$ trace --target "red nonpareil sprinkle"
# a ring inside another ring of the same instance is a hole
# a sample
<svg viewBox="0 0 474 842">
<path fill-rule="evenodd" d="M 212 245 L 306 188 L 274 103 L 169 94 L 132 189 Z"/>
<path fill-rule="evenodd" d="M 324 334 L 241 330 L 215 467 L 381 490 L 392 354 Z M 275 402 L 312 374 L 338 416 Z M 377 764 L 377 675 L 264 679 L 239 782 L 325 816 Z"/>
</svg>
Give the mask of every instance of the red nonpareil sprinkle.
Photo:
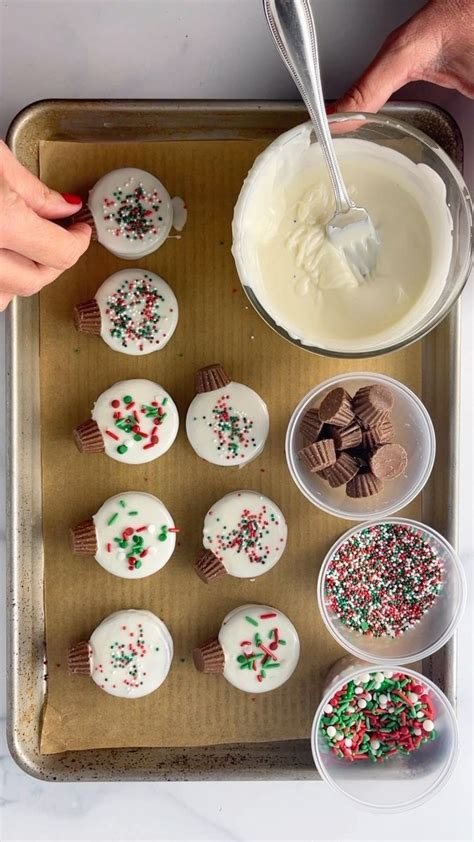
<svg viewBox="0 0 474 842">
<path fill-rule="evenodd" d="M 173 528 L 168 528 L 168 532 L 171 533 L 179 533 L 181 531 L 180 529 L 176 527 L 171 527 Z"/>
<path fill-rule="evenodd" d="M 135 402 L 132 401 L 126 405 L 127 410 L 128 410 L 132 409 L 135 405 Z"/>
<path fill-rule="evenodd" d="M 247 646 L 252 646 L 252 642 L 248 640 L 245 640 L 240 643 L 241 648 L 242 647 Z"/>
<path fill-rule="evenodd" d="M 107 552 L 111 553 L 110 552 L 112 551 L 112 547 L 111 543 L 108 543 L 107 546 Z"/>
<path fill-rule="evenodd" d="M 125 540 L 130 537 L 133 533 L 133 531 L 134 531 L 132 527 L 128 527 L 123 531 L 122 536 L 123 534 L 123 539 Z"/>
<path fill-rule="evenodd" d="M 148 529 L 147 525 L 144 525 L 136 529 L 136 532 L 142 532 L 147 530 Z"/>
<path fill-rule="evenodd" d="M 258 644 L 259 648 L 268 656 L 269 656 L 272 660 L 277 661 L 278 659 L 275 654 L 268 649 L 263 643 L 259 643 L 261 644 Z"/>
<path fill-rule="evenodd" d="M 269 619 L 277 617 L 277 613 L 273 612 L 274 613 L 268 613 L 260 615 L 260 619 Z"/>
<path fill-rule="evenodd" d="M 111 406 L 114 408 L 118 408 L 120 405 L 120 401 L 116 399 L 115 399 L 111 401 Z"/>
<path fill-rule="evenodd" d="M 118 441 L 119 439 L 119 437 L 113 432 L 107 429 L 106 428 L 105 432 L 107 435 L 113 439 Z"/>
<path fill-rule="evenodd" d="M 146 557 L 148 554 L 148 549 L 144 549 L 140 554 L 140 558 Z"/>
</svg>

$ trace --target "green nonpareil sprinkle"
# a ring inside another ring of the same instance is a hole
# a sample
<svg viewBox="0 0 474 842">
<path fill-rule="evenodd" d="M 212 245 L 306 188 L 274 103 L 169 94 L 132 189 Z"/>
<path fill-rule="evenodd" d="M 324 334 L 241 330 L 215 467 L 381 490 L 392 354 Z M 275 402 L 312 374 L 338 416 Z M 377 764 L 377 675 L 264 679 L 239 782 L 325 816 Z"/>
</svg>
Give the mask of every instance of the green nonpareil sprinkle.
<svg viewBox="0 0 474 842">
<path fill-rule="evenodd" d="M 247 615 L 245 616 L 245 620 L 255 627 L 258 627 L 258 622 L 251 617 Z"/>
<path fill-rule="evenodd" d="M 265 669 L 269 669 L 276 668 L 281 666 L 280 663 L 276 662 L 267 662 L 265 666 Z"/>
<path fill-rule="evenodd" d="M 107 522 L 108 527 L 109 526 L 113 524 L 116 520 L 118 517 L 118 513 L 116 512 L 111 516 Z"/>
<path fill-rule="evenodd" d="M 138 515 L 138 511 L 134 510 L 133 511 L 129 511 L 128 514 L 130 516 L 134 516 Z"/>
<path fill-rule="evenodd" d="M 127 504 L 126 503 L 124 500 L 120 500 L 119 503 L 119 505 L 123 508 L 125 508 Z"/>
</svg>

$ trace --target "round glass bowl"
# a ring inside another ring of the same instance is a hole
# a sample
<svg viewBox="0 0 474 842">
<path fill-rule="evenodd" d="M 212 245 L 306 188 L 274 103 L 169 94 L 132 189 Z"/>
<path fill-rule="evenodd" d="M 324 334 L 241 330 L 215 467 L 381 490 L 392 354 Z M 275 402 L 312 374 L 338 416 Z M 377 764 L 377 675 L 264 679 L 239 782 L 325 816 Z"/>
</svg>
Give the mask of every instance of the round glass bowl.
<svg viewBox="0 0 474 842">
<path fill-rule="evenodd" d="M 257 158 L 244 183 L 234 210 L 233 227 L 233 253 L 241 283 L 250 301 L 264 321 L 280 335 L 293 344 L 313 353 L 329 356 L 353 358 L 363 358 L 396 350 L 419 339 L 431 330 L 444 318 L 459 296 L 468 277 L 471 265 L 473 232 L 472 205 L 467 186 L 454 163 L 435 141 L 420 131 L 400 120 L 380 114 L 376 115 L 355 113 L 334 115 L 328 118 L 332 135 L 369 141 L 395 149 L 416 164 L 422 163 L 432 168 L 442 180 L 446 189 L 446 202 L 452 218 L 453 228 L 452 255 L 445 283 L 438 297 L 429 310 L 401 335 L 361 349 L 360 344 L 355 350 L 304 344 L 286 329 L 276 322 L 254 291 L 258 271 L 258 257 L 246 243 L 246 224 L 251 200 L 256 190 L 265 190 L 270 173 L 275 146 L 286 146 L 299 140 L 307 125 L 300 125 L 281 135 Z"/>
<path fill-rule="evenodd" d="M 317 588 L 318 606 L 326 628 L 342 647 L 356 657 L 372 662 L 381 662 L 400 665 L 424 659 L 442 647 L 452 636 L 462 616 L 465 607 L 467 587 L 464 571 L 456 552 L 442 536 L 428 526 L 409 519 L 393 518 L 382 520 L 372 521 L 348 530 L 329 550 L 320 569 Z M 346 541 L 364 530 L 384 524 L 397 524 L 406 525 L 425 541 L 437 553 L 443 568 L 442 586 L 432 605 L 415 625 L 397 637 L 386 636 L 376 637 L 364 634 L 348 627 L 330 608 L 326 593 L 326 582 L 328 567 L 332 559 Z"/>
<path fill-rule="evenodd" d="M 286 438 L 286 457 L 291 476 L 302 493 L 315 505 L 330 514 L 350 520 L 365 520 L 375 517 L 384 517 L 396 512 L 409 503 L 422 490 L 430 475 L 434 462 L 436 446 L 434 428 L 427 410 L 415 394 L 401 383 L 385 375 L 362 372 L 356 372 L 334 377 L 325 381 L 308 393 L 294 410 L 289 423 Z M 327 393 L 338 386 L 343 386 L 352 397 L 360 387 L 382 383 L 393 391 L 394 405 L 391 417 L 394 430 L 394 440 L 403 446 L 407 452 L 408 462 L 405 472 L 394 480 L 386 481 L 381 493 L 365 498 L 351 498 L 346 495 L 345 486 L 333 488 L 316 473 L 311 473 L 297 454 L 305 445 L 300 429 L 301 420 L 308 408 L 319 406 Z"/>
<path fill-rule="evenodd" d="M 314 762 L 321 776 L 335 791 L 348 797 L 359 806 L 374 812 L 398 812 L 418 807 L 434 796 L 447 781 L 455 765 L 458 747 L 458 730 L 454 712 L 447 698 L 435 684 L 412 669 L 396 668 L 387 664 L 374 666 L 360 663 L 343 670 L 326 689 L 313 721 L 311 740 Z M 414 679 L 428 690 L 431 705 L 434 710 L 435 739 L 421 745 L 414 751 L 406 755 L 399 753 L 381 762 L 351 762 L 332 753 L 320 729 L 324 709 L 334 694 L 352 680 L 356 681 L 366 673 L 389 672 L 396 671 Z"/>
</svg>

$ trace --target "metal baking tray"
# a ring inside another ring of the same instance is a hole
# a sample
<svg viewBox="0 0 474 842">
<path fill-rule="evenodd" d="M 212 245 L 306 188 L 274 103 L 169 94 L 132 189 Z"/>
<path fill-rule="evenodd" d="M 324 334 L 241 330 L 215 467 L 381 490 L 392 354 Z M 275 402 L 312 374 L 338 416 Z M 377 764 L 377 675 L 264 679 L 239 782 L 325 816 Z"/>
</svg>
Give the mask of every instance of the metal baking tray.
<svg viewBox="0 0 474 842">
<path fill-rule="evenodd" d="M 182 749 L 152 748 L 77 751 L 47 756 L 39 754 L 39 733 L 45 689 L 42 517 L 39 406 L 39 314 L 38 299 L 16 299 L 9 309 L 7 328 L 7 409 L 9 448 L 7 467 L 8 489 L 7 533 L 8 701 L 8 734 L 10 751 L 20 767 L 33 776 L 50 781 L 93 780 L 160 780 L 317 779 L 308 740 Z M 104 100 L 86 101 L 54 100 L 31 104 L 14 119 L 6 140 L 21 162 L 37 174 L 41 140 L 99 141 L 180 139 L 271 138 L 306 119 L 303 103 L 254 101 L 154 101 Z M 422 519 L 436 528 L 454 545 L 457 538 L 458 437 L 459 423 L 459 305 L 422 343 L 422 398 L 435 424 L 439 448 L 432 477 L 422 494 Z M 462 138 L 455 122 L 447 113 L 427 103 L 392 104 L 383 111 L 416 126 L 432 137 L 461 168 L 463 156 Z M 422 671 L 442 687 L 455 704 L 456 646 L 454 638 L 440 651 L 423 662 Z"/>
</svg>

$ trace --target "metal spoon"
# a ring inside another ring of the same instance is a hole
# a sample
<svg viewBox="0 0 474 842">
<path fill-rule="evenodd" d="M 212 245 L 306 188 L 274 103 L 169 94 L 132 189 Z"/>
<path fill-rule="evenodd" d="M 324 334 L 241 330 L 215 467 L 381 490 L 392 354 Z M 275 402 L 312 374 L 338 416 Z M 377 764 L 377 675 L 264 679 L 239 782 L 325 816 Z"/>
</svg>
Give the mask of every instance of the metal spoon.
<svg viewBox="0 0 474 842">
<path fill-rule="evenodd" d="M 344 254 L 350 267 L 359 279 L 368 279 L 375 266 L 379 245 L 379 241 L 369 214 L 364 208 L 357 207 L 348 195 L 337 160 L 326 114 L 321 82 L 316 35 L 313 17 L 308 0 L 263 0 L 264 11 L 275 43 L 302 96 L 312 121 L 328 170 L 335 197 L 336 212 L 326 225 L 326 233 L 331 243 Z"/>
</svg>

